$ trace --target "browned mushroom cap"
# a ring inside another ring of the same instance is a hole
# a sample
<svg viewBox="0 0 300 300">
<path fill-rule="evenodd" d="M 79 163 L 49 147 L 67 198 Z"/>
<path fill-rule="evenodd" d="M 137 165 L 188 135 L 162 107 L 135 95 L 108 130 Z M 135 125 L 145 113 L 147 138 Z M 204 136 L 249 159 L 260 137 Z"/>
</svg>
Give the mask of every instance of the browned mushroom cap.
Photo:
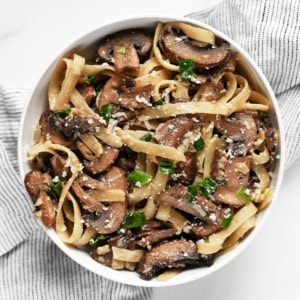
<svg viewBox="0 0 300 300">
<path fill-rule="evenodd" d="M 52 200 L 46 192 L 41 190 L 39 196 L 37 200 L 37 202 L 41 202 L 41 204 L 39 206 L 41 213 L 41 219 L 44 225 L 48 227 L 50 227 L 54 224 L 56 216 L 56 213 L 53 201 Z"/>
<path fill-rule="evenodd" d="M 93 174 L 98 174 L 108 170 L 113 164 L 117 158 L 119 153 L 119 149 L 108 146 L 104 146 L 103 149 L 103 153 L 98 157 L 90 161 L 86 160 L 83 161 L 83 166 Z"/>
<path fill-rule="evenodd" d="M 99 118 L 94 116 L 90 116 L 78 115 L 79 116 L 70 117 L 66 118 L 64 123 L 63 132 L 66 137 L 72 139 L 77 137 L 78 135 L 83 134 L 96 132 L 98 127 L 102 125 L 102 124 Z"/>
<path fill-rule="evenodd" d="M 40 118 L 39 123 L 41 131 L 42 136 L 47 140 L 49 140 L 50 139 L 53 143 L 62 145 L 67 146 L 70 144 L 70 141 L 65 137 L 64 132 L 64 119 L 62 118 L 56 113 L 53 111 L 50 110 L 43 112 Z"/>
<path fill-rule="evenodd" d="M 214 259 L 212 255 L 206 255 L 197 253 L 197 247 L 195 243 L 191 241 L 183 240 L 176 240 L 160 244 L 154 247 L 149 251 L 146 252 L 137 266 L 137 271 L 144 280 L 149 280 L 162 271 L 167 268 L 184 268 L 190 266 L 212 266 Z"/>
<path fill-rule="evenodd" d="M 56 214 L 54 204 L 52 200 L 47 193 L 50 191 L 51 176 L 47 173 L 43 173 L 39 171 L 35 170 L 27 173 L 24 180 L 25 186 L 29 194 L 34 201 L 36 205 L 38 205 L 41 216 L 42 221 L 44 225 L 48 227 L 52 226 L 55 221 Z"/>
<path fill-rule="evenodd" d="M 211 222 L 215 220 L 220 215 L 221 208 L 217 206 L 211 201 L 203 197 L 199 196 L 197 197 L 196 201 L 191 203 L 189 200 L 189 196 L 187 191 L 187 187 L 181 184 L 176 184 L 170 188 L 160 194 L 154 201 L 158 204 L 166 204 L 171 206 L 177 209 L 185 212 L 202 220 L 206 222 Z"/>
<path fill-rule="evenodd" d="M 166 146 L 177 147 L 182 140 L 184 136 L 191 128 L 193 124 L 193 123 L 192 119 L 187 117 L 187 116 L 180 115 L 180 116 L 175 117 L 168 120 L 164 123 L 157 127 L 155 134 L 155 139 L 161 144 Z"/>
<path fill-rule="evenodd" d="M 88 105 L 90 105 L 95 97 L 96 97 L 96 93 L 95 88 L 93 85 L 89 84 L 81 84 L 76 87 L 81 95 L 83 96 Z"/>
<path fill-rule="evenodd" d="M 173 63 L 177 64 L 180 60 L 191 59 L 194 61 L 196 68 L 203 68 L 207 69 L 212 68 L 223 65 L 227 60 L 230 56 L 230 52 L 231 53 L 229 44 L 225 42 L 222 43 L 220 47 L 207 49 L 193 44 L 191 40 L 187 38 L 182 38 L 182 34 L 179 38 L 174 32 L 165 31 L 160 38 L 160 44 L 163 51 L 168 59 Z"/>
<path fill-rule="evenodd" d="M 140 58 L 142 59 L 148 55 L 152 47 L 152 40 L 151 36 L 147 33 L 139 30 L 124 30 L 117 33 L 106 38 L 99 46 L 98 50 L 98 54 L 101 60 L 108 62 L 114 62 L 115 69 L 118 73 L 126 71 L 135 71 L 139 69 Z"/>
<path fill-rule="evenodd" d="M 142 238 L 138 240 L 137 239 L 136 244 L 144 248 L 150 248 L 155 244 L 156 244 L 161 241 L 168 239 L 176 234 L 177 230 L 174 228 L 171 228 L 167 229 L 162 229 L 156 230 L 158 229 L 149 230 L 145 232 L 138 235 L 137 238 Z"/>
<path fill-rule="evenodd" d="M 256 139 L 257 135 L 257 128 L 255 120 L 251 114 L 247 113 L 235 113 L 227 117 L 217 116 L 215 123 L 215 127 L 224 135 L 232 141 L 229 141 L 230 145 L 232 151 L 234 156 L 246 155 L 253 145 Z"/>
<path fill-rule="evenodd" d="M 187 186 L 188 185 L 192 184 L 197 174 L 197 159 L 196 152 L 188 151 L 184 153 L 186 158 L 185 162 L 181 161 L 177 163 L 174 172 L 171 176 L 172 181 L 175 183 L 180 183 Z"/>
<path fill-rule="evenodd" d="M 67 158 L 64 157 L 58 154 L 54 154 L 50 159 L 51 166 L 54 173 L 56 175 L 62 178 L 69 177 L 71 176 L 71 170 L 69 166 L 67 166 Z"/>
<path fill-rule="evenodd" d="M 26 189 L 33 200 L 37 199 L 40 193 L 40 191 L 44 191 L 47 192 L 50 190 L 51 176 L 47 173 L 43 173 L 40 171 L 36 170 L 32 170 L 25 175 L 24 182 Z"/>
<path fill-rule="evenodd" d="M 78 181 L 76 179 L 72 186 L 73 191 L 79 199 L 82 204 L 83 208 L 88 211 L 83 215 L 86 224 L 91 227 L 95 229 L 98 233 L 103 234 L 109 234 L 115 232 L 119 228 L 123 221 L 125 217 L 127 204 L 128 193 L 127 188 L 127 181 L 124 173 L 122 169 L 116 167 L 112 167 L 107 173 L 100 178 L 100 182 L 104 185 L 99 188 L 105 187 L 105 189 L 118 189 L 122 190 L 125 194 L 125 201 L 117 201 L 102 203 L 99 202 L 90 195 L 80 186 Z M 85 181 L 85 179 L 81 177 L 80 181 Z M 94 187 L 98 186 L 95 183 Z"/>
<path fill-rule="evenodd" d="M 120 75 L 114 75 L 105 83 L 98 103 L 98 107 L 100 110 L 103 105 L 111 103 L 120 106 L 124 108 L 133 109 L 141 109 L 146 107 L 151 106 L 150 101 L 152 85 L 150 84 L 143 86 L 136 87 L 134 79 L 128 76 Z"/>
<path fill-rule="evenodd" d="M 244 157 L 239 157 L 229 158 L 225 165 L 224 176 L 225 181 L 225 185 L 223 187 L 222 185 L 218 186 L 214 193 L 215 198 L 218 202 L 226 204 L 233 206 L 240 207 L 245 205 L 245 201 L 244 201 L 237 196 L 237 191 L 240 187 L 244 187 L 244 188 L 248 186 L 250 168 L 251 160 L 251 156 Z"/>
</svg>

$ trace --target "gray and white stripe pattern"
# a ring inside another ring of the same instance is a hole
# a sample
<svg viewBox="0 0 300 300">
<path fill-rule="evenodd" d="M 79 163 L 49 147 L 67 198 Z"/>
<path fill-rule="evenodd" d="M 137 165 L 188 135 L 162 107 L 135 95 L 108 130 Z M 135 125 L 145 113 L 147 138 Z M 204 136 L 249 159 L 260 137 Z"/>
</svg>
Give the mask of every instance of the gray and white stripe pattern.
<svg viewBox="0 0 300 300">
<path fill-rule="evenodd" d="M 22 186 L 17 170 L 17 133 L 19 125 L 19 121 L 27 90 L 6 89 L 0 88 L 0 220 L 0 300 L 25 299 L 31 300 L 38 299 L 72 300 L 81 299 L 103 299 L 107 300 L 126 299 L 130 300 L 151 299 L 152 289 L 120 284 L 99 276 L 83 268 L 68 257 L 52 242 L 38 223 L 32 216 L 32 210 L 25 197 L 25 192 Z"/>
<path fill-rule="evenodd" d="M 0 300 L 21 299 L 111 299 L 151 299 L 152 289 L 133 287 L 116 283 L 96 275 L 84 269 L 66 256 L 52 242 L 32 217 L 32 211 L 24 196 L 24 192 L 17 171 L 17 133 L 20 116 L 28 90 L 20 89 L 5 89 L 0 87 L 0 296 Z M 247 1 L 243 0 L 225 0 L 210 13 L 192 13 L 191 17 L 204 21 L 228 35 L 245 49 L 259 65 L 265 74 L 276 94 L 282 114 L 285 131 L 285 138 L 287 147 L 286 158 L 288 168 L 300 155 L 300 85 L 300 58 L 299 53 L 300 35 L 299 20 L 300 2 L 291 0 L 282 1 L 262 0 Z"/>
</svg>

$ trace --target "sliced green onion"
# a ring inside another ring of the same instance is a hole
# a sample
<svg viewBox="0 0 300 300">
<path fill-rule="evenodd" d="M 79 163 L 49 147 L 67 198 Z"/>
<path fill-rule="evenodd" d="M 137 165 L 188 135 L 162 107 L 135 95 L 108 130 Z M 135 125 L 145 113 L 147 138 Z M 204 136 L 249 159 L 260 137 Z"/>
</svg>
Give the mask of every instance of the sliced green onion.
<svg viewBox="0 0 300 300">
<path fill-rule="evenodd" d="M 200 138 L 196 140 L 193 142 L 193 146 L 195 147 L 197 151 L 200 151 L 204 149 L 205 145 L 205 143 L 202 137 L 200 137 Z"/>
<path fill-rule="evenodd" d="M 137 228 L 142 226 L 145 224 L 146 218 L 145 214 L 142 212 L 131 212 L 127 214 L 124 221 L 124 226 L 127 228 Z"/>
<path fill-rule="evenodd" d="M 188 187 L 187 185 L 187 192 L 189 197 L 189 201 L 190 203 L 194 203 L 196 201 L 197 197 L 197 191 L 198 193 L 197 187 L 193 185 L 189 185 Z"/>
<path fill-rule="evenodd" d="M 92 246 L 96 246 L 101 242 L 106 240 L 111 236 L 104 234 L 99 234 L 95 236 L 89 240 L 89 245 Z"/>
<path fill-rule="evenodd" d="M 139 139 L 142 141 L 149 142 L 152 140 L 152 136 L 151 133 L 147 133 Z"/>
<path fill-rule="evenodd" d="M 194 71 L 195 66 L 194 65 L 194 60 L 192 59 L 186 59 L 184 60 L 180 60 L 179 63 L 179 71 L 181 80 L 185 81 L 189 80 L 195 76 Z"/>
<path fill-rule="evenodd" d="M 66 108 L 68 109 L 57 110 L 55 111 L 59 116 L 63 118 L 67 116 L 69 116 L 67 115 L 71 112 L 71 108 Z"/>
<path fill-rule="evenodd" d="M 112 104 L 110 103 L 108 104 L 106 104 L 102 106 L 100 110 L 100 114 L 107 123 L 112 117 Z"/>
<path fill-rule="evenodd" d="M 229 212 L 225 214 L 221 224 L 221 227 L 224 228 L 228 227 L 231 222 L 233 218 L 233 214 L 230 212 Z"/>
<path fill-rule="evenodd" d="M 152 178 L 153 177 L 149 174 L 145 172 L 137 170 L 134 170 L 129 174 L 127 178 L 128 182 L 136 186 L 140 187 L 150 182 Z"/>
<path fill-rule="evenodd" d="M 212 179 L 208 177 L 205 177 L 205 178 L 197 182 L 197 186 L 201 193 L 206 197 L 213 193 L 215 190 L 217 186 L 217 183 Z"/>
<path fill-rule="evenodd" d="M 243 187 L 241 187 L 237 190 L 236 195 L 247 204 L 250 203 L 251 199 L 249 193 L 247 193 L 247 190 Z"/>
<path fill-rule="evenodd" d="M 174 173 L 174 169 L 176 165 L 176 161 L 160 161 L 159 165 L 160 171 L 163 174 L 167 174 L 172 175 Z"/>
<path fill-rule="evenodd" d="M 85 81 L 87 84 L 91 84 L 95 79 L 96 78 L 96 74 L 91 75 L 85 76 Z"/>
<path fill-rule="evenodd" d="M 152 102 L 152 105 L 153 107 L 163 105 L 164 103 L 164 102 L 161 97 L 159 100 Z"/>
<path fill-rule="evenodd" d="M 114 52 L 121 54 L 125 54 L 126 52 L 126 48 L 123 46 L 116 46 L 114 50 L 116 51 Z"/>
<path fill-rule="evenodd" d="M 60 195 L 63 187 L 62 182 L 59 180 L 52 180 L 50 184 L 50 187 L 53 192 L 58 195 Z"/>
</svg>

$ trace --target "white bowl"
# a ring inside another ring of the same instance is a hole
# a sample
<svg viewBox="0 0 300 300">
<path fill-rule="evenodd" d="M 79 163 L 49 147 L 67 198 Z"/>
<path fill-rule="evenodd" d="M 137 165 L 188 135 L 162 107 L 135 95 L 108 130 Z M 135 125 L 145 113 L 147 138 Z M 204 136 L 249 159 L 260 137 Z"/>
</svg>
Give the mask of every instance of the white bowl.
<svg viewBox="0 0 300 300">
<path fill-rule="evenodd" d="M 34 130 L 37 123 L 42 112 L 47 106 L 47 91 L 49 79 L 58 58 L 62 57 L 66 53 L 76 52 L 84 55 L 91 45 L 95 45 L 99 39 L 104 37 L 109 34 L 128 28 L 153 27 L 159 21 L 164 22 L 177 21 L 188 22 L 209 29 L 222 39 L 228 41 L 233 49 L 240 53 L 244 58 L 255 76 L 258 80 L 262 89 L 271 102 L 271 118 L 274 125 L 278 130 L 280 134 L 279 152 L 280 158 L 278 161 L 271 184 L 273 192 L 273 198 L 271 204 L 263 211 L 258 214 L 256 227 L 252 231 L 236 248 L 216 258 L 214 264 L 210 267 L 203 267 L 183 271 L 167 281 L 158 281 L 154 279 L 148 281 L 142 280 L 136 272 L 114 270 L 98 263 L 90 257 L 90 255 L 81 250 L 69 247 L 60 240 L 53 229 L 48 229 L 43 226 L 49 236 L 60 249 L 73 260 L 92 272 L 118 282 L 138 286 L 157 287 L 177 285 L 193 281 L 204 277 L 214 272 L 230 262 L 236 257 L 251 243 L 262 227 L 271 210 L 279 191 L 282 179 L 284 166 L 283 139 L 281 120 L 278 106 L 274 95 L 265 77 L 255 63 L 243 49 L 228 37 L 222 33 L 207 25 L 192 19 L 177 16 L 155 15 L 144 15 L 142 16 L 126 18 L 99 25 L 73 41 L 67 48 L 62 50 L 54 61 L 50 62 L 35 84 L 27 100 L 21 120 L 18 145 L 18 152 L 19 166 L 22 179 L 30 169 L 27 157 L 27 152 L 29 148 L 33 143 Z M 28 195 L 28 201 L 33 207 L 31 198 Z"/>
</svg>

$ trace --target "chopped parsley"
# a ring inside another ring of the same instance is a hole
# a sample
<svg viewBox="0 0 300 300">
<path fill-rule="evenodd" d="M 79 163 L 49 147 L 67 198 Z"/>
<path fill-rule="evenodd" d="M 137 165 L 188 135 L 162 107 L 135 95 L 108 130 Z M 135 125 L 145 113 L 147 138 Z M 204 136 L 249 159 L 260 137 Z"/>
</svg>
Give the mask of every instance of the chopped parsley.
<svg viewBox="0 0 300 300">
<path fill-rule="evenodd" d="M 67 109 L 58 110 L 54 111 L 61 117 L 64 118 L 69 115 L 70 111 L 71 113 L 71 108 L 67 108 Z"/>
<path fill-rule="evenodd" d="M 193 142 L 193 146 L 195 147 L 197 151 L 200 151 L 204 149 L 205 145 L 205 143 L 202 137 L 200 137 L 200 138 L 196 140 Z"/>
<path fill-rule="evenodd" d="M 217 182 L 212 179 L 208 177 L 203 178 L 205 179 L 200 180 L 197 182 L 197 186 L 201 193 L 206 197 L 207 197 L 214 192 L 217 186 Z"/>
<path fill-rule="evenodd" d="M 100 110 L 100 114 L 107 123 L 112 117 L 112 104 L 110 103 L 108 104 L 106 104 L 102 106 Z"/>
<path fill-rule="evenodd" d="M 179 63 L 179 69 L 180 79 L 184 81 L 185 81 L 189 80 L 195 76 L 194 70 L 195 68 L 194 64 L 194 60 L 192 59 L 187 59 L 183 60 L 180 60 Z"/>
<path fill-rule="evenodd" d="M 149 133 L 147 133 L 140 138 L 141 141 L 150 142 L 152 140 L 152 136 L 151 133 L 147 132 Z"/>
<path fill-rule="evenodd" d="M 89 241 L 89 245 L 94 247 L 98 245 L 101 242 L 106 240 L 111 236 L 104 234 L 97 234 L 97 235 L 90 239 Z"/>
<path fill-rule="evenodd" d="M 145 214 L 142 212 L 129 212 L 126 216 L 124 222 L 124 226 L 127 228 L 137 228 L 142 226 L 145 224 L 146 218 Z"/>
<path fill-rule="evenodd" d="M 152 178 L 153 177 L 149 174 L 145 172 L 137 170 L 135 170 L 130 173 L 129 174 L 127 178 L 128 182 L 138 187 L 140 187 L 150 182 Z"/>
<path fill-rule="evenodd" d="M 241 187 L 237 190 L 236 194 L 238 197 L 239 198 L 245 202 L 246 204 L 250 203 L 251 199 L 249 193 L 247 193 L 247 190 L 243 187 Z"/>
<path fill-rule="evenodd" d="M 193 185 L 189 185 L 188 187 L 187 185 L 187 191 L 189 199 L 189 203 L 193 203 L 195 202 L 197 198 L 197 194 L 198 192 L 197 187 Z"/>
<path fill-rule="evenodd" d="M 63 187 L 62 182 L 59 180 L 53 179 L 50 184 L 50 187 L 53 192 L 58 195 L 60 195 Z"/>
<path fill-rule="evenodd" d="M 89 75 L 85 76 L 85 81 L 87 84 L 91 84 L 95 79 L 96 78 L 96 74 L 92 74 L 94 75 Z"/>
<path fill-rule="evenodd" d="M 160 172 L 163 174 L 167 174 L 171 175 L 174 174 L 174 169 L 176 165 L 176 161 L 160 161 L 159 166 Z"/>
<path fill-rule="evenodd" d="M 164 103 L 163 99 L 161 97 L 159 100 L 152 102 L 152 105 L 153 107 L 163 105 Z"/>
</svg>

